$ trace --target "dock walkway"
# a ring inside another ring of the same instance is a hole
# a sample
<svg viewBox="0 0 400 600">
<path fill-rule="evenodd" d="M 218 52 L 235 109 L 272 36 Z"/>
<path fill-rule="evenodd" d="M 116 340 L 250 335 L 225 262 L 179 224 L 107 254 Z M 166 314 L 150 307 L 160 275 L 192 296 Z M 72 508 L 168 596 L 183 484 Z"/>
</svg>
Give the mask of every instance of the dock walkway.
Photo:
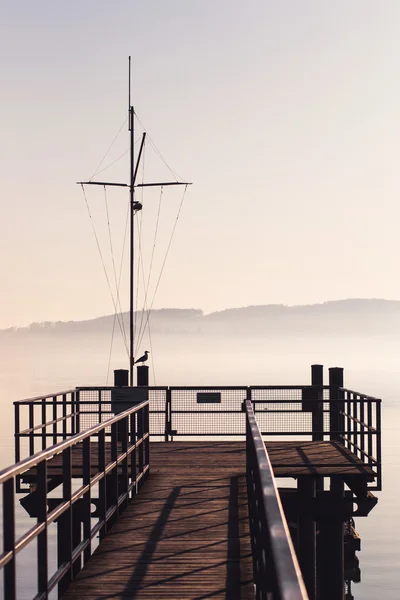
<svg viewBox="0 0 400 600">
<path fill-rule="evenodd" d="M 254 598 L 251 549 L 249 531 L 245 468 L 246 451 L 244 442 L 183 442 L 151 443 L 151 474 L 137 496 L 98 547 L 90 560 L 63 596 L 63 600 L 123 598 L 152 599 L 201 600 L 207 598 L 237 600 Z M 267 442 L 267 447 L 276 476 L 283 477 L 344 475 L 349 474 L 367 479 L 374 479 L 372 471 L 341 445 L 334 442 Z M 55 460 L 50 462 L 49 472 L 56 471 L 62 466 Z M 76 455 L 74 465 L 81 470 Z"/>
<path fill-rule="evenodd" d="M 151 443 L 151 475 L 137 496 L 125 511 L 63 596 L 63 600 L 80 599 L 134 598 L 161 599 L 254 599 L 245 472 L 245 444 L 231 442 Z"/>
</svg>

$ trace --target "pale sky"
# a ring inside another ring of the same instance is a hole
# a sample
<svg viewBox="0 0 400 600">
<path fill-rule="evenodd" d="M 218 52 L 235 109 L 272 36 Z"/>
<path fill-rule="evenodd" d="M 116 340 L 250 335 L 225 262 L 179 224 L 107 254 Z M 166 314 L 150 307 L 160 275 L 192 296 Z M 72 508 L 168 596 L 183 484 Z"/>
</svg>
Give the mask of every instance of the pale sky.
<svg viewBox="0 0 400 600">
<path fill-rule="evenodd" d="M 127 57 L 132 54 L 133 100 L 137 114 L 169 165 L 183 178 L 195 184 L 188 190 L 154 307 L 203 308 L 206 312 L 231 307 L 270 303 L 303 304 L 350 297 L 400 299 L 399 257 L 400 119 L 400 2 L 396 0 L 244 0 L 71 0 L 62 3 L 49 0 L 0 1 L 0 63 L 1 85 L 0 138 L 1 227 L 0 242 L 0 328 L 44 320 L 80 320 L 114 312 L 81 189 L 74 182 L 90 177 L 127 116 Z M 152 278 L 154 288 L 183 190 L 164 191 Z M 117 263 L 121 252 L 128 192 L 114 189 L 107 193 Z M 90 188 L 88 197 L 108 269 L 111 265 L 103 189 Z M 144 196 L 143 225 L 144 267 L 148 270 L 159 197 L 157 190 Z M 165 179 L 169 174 L 148 145 L 145 163 L 145 179 Z M 98 178 L 128 181 L 127 156 Z M 126 125 L 102 166 L 112 162 L 129 147 Z M 124 263 L 123 307 L 128 310 L 127 267 Z"/>
</svg>

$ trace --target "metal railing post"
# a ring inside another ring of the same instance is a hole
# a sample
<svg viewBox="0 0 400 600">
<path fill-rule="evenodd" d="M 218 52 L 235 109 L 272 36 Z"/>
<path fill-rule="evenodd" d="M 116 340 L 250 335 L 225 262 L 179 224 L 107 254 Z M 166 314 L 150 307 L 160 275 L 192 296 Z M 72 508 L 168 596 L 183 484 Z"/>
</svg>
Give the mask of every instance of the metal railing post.
<svg viewBox="0 0 400 600">
<path fill-rule="evenodd" d="M 331 367 L 329 370 L 329 386 L 330 414 L 330 440 L 339 440 L 343 437 L 344 425 L 344 398 L 343 391 L 339 388 L 343 388 L 343 368 L 337 367 Z"/>
<path fill-rule="evenodd" d="M 15 545 L 15 483 L 13 477 L 3 483 L 3 547 L 4 553 L 8 552 L 12 552 L 12 557 L 10 562 L 4 566 L 4 571 L 3 583 L 4 593 L 4 598 L 12 600 L 16 600 L 16 568 Z"/>
<path fill-rule="evenodd" d="M 21 443 L 21 439 L 19 435 L 20 431 L 20 405 L 14 402 L 14 420 L 15 418 L 14 426 L 15 448 L 15 462 L 19 462 L 21 454 L 21 449 L 20 445 Z"/>
<path fill-rule="evenodd" d="M 172 428 L 171 417 L 171 389 L 167 388 L 166 392 L 165 409 L 165 430 L 164 441 L 168 443 L 170 436 Z"/>
</svg>

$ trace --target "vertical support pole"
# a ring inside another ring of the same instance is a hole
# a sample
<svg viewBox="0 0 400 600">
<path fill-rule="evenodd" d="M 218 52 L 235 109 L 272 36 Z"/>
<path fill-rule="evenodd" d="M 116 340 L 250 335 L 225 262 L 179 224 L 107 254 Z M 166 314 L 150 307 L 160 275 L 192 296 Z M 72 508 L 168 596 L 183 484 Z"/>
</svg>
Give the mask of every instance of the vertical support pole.
<svg viewBox="0 0 400 600">
<path fill-rule="evenodd" d="M 2 509 L 3 515 L 3 547 L 4 553 L 10 552 L 14 553 L 11 561 L 4 566 L 3 582 L 4 594 L 4 598 L 12 600 L 16 600 L 16 572 L 15 549 L 15 489 L 14 478 L 10 478 L 4 482 L 2 491 L 3 493 L 3 505 Z"/>
<path fill-rule="evenodd" d="M 98 445 L 99 467 L 99 472 L 103 472 L 103 476 L 99 482 L 99 518 L 103 523 L 99 533 L 99 537 L 100 541 L 105 537 L 107 530 L 106 518 L 107 508 L 107 492 L 105 468 L 106 468 L 105 441 L 105 430 L 104 428 L 100 430 L 98 437 Z"/>
<path fill-rule="evenodd" d="M 382 459 L 381 454 L 381 401 L 380 399 L 376 401 L 376 426 L 377 434 L 376 441 L 377 463 L 377 474 L 378 472 L 377 482 L 378 490 L 382 490 L 382 474 L 381 463 Z"/>
<path fill-rule="evenodd" d="M 360 454 L 360 458 L 364 463 L 365 459 L 365 435 L 366 431 L 365 426 L 365 409 L 364 411 L 366 401 L 364 396 L 360 395 L 360 447 L 361 449 Z"/>
<path fill-rule="evenodd" d="M 329 382 L 330 390 L 329 388 L 330 402 L 330 440 L 340 440 L 342 434 L 344 429 L 344 417 L 342 413 L 344 412 L 344 399 L 343 392 L 339 389 L 343 387 L 343 368 L 337 367 L 329 368 Z"/>
<path fill-rule="evenodd" d="M 120 495 L 125 493 L 126 497 L 120 507 L 121 512 L 127 507 L 129 499 L 128 494 L 128 488 L 129 484 L 128 477 L 128 462 L 129 458 L 127 454 L 123 461 L 122 460 L 121 469 L 122 473 L 119 475 L 119 491 Z M 128 449 L 128 426 L 129 416 L 122 418 L 120 423 L 119 432 L 119 437 L 121 444 L 121 452 L 126 454 Z"/>
<path fill-rule="evenodd" d="M 132 483 L 135 482 L 135 484 L 132 489 L 132 497 L 136 495 L 137 491 L 136 476 L 137 478 L 137 451 L 136 446 L 137 436 L 136 413 L 132 413 L 130 416 L 130 445 L 135 445 L 135 449 L 131 452 L 130 471 L 131 479 Z"/>
<path fill-rule="evenodd" d="M 143 365 L 137 367 L 137 386 L 144 387 L 148 387 L 149 385 L 149 367 L 145 365 Z"/>
<path fill-rule="evenodd" d="M 166 392 L 165 403 L 165 428 L 164 441 L 167 442 L 169 441 L 169 435 L 171 428 L 171 426 L 169 416 L 170 412 L 169 409 L 171 401 L 171 392 L 170 388 L 167 388 Z"/>
<path fill-rule="evenodd" d="M 15 461 L 17 464 L 20 460 L 21 438 L 19 434 L 20 432 L 20 407 L 18 403 L 14 403 L 14 410 L 15 428 L 14 432 L 15 438 Z"/>
<path fill-rule="evenodd" d="M 150 427 L 149 404 L 144 407 L 144 433 L 149 434 L 145 440 L 144 455 L 144 465 L 148 467 L 144 479 L 145 481 L 149 477 L 150 473 L 150 430 L 149 432 Z"/>
<path fill-rule="evenodd" d="M 138 438 L 140 442 L 138 449 L 138 466 L 139 474 L 143 474 L 144 462 L 144 443 L 143 438 L 145 421 L 144 423 L 144 407 L 137 412 L 138 423 L 137 430 Z M 138 490 L 143 486 L 144 480 L 143 475 L 139 482 L 138 486 Z"/>
<path fill-rule="evenodd" d="M 76 393 L 76 433 L 78 433 L 81 431 L 80 424 L 80 392 L 77 388 Z"/>
<path fill-rule="evenodd" d="M 358 452 L 357 448 L 358 444 L 358 422 L 359 418 L 358 409 L 358 403 L 359 397 L 357 393 L 352 393 L 353 418 L 354 418 L 352 425 L 353 433 L 353 445 L 351 449 L 354 454 L 358 457 Z"/>
<path fill-rule="evenodd" d="M 83 536 L 84 542 L 88 542 L 88 544 L 84 551 L 84 564 L 86 564 L 91 555 L 91 493 L 90 478 L 91 480 L 91 448 L 90 437 L 86 437 L 83 441 L 83 446 L 82 450 L 83 454 L 83 485 L 88 486 L 88 490 L 85 492 L 81 501 L 83 528 Z"/>
<path fill-rule="evenodd" d="M 123 369 L 114 370 L 114 387 L 123 387 L 128 386 L 128 371 Z M 117 423 L 118 441 L 122 441 L 124 425 L 122 421 L 118 421 Z M 112 410 L 116 411 L 116 405 L 113 406 L 113 402 L 112 403 Z M 126 405 L 127 409 L 130 405 Z M 120 408 L 117 412 L 121 412 Z M 112 399 L 113 397 L 113 391 L 112 393 Z"/>
<path fill-rule="evenodd" d="M 72 545 L 73 549 L 78 547 L 82 540 L 81 512 L 80 501 L 77 501 L 72 507 Z M 80 553 L 73 563 L 72 572 L 72 578 L 75 579 L 81 570 L 82 566 L 82 557 Z"/>
<path fill-rule="evenodd" d="M 98 422 L 99 424 L 102 423 L 102 391 L 100 388 L 98 391 Z"/>
<path fill-rule="evenodd" d="M 322 520 L 319 524 L 318 557 L 318 597 L 327 600 L 343 600 L 344 596 L 344 524 L 342 512 L 344 493 L 344 482 L 342 477 L 338 475 L 331 477 L 331 488 L 330 492 L 331 504 L 336 507 L 330 516 Z"/>
<path fill-rule="evenodd" d="M 32 456 L 35 452 L 34 433 L 33 428 L 34 430 L 34 404 L 30 402 L 29 407 L 29 456 Z"/>
<path fill-rule="evenodd" d="M 128 382 L 129 380 L 128 375 L 128 371 L 124 369 L 117 369 L 119 370 L 114 370 L 114 386 L 117 387 L 123 387 L 128 386 Z"/>
<path fill-rule="evenodd" d="M 323 441 L 323 365 L 315 364 L 311 366 L 311 385 L 315 387 L 317 400 L 316 407 L 312 414 L 312 430 L 313 434 L 312 437 L 313 441 Z"/>
<path fill-rule="evenodd" d="M 373 448 L 372 433 L 371 429 L 372 425 L 372 400 L 368 398 L 367 403 L 367 415 L 368 437 L 368 457 L 369 455 L 368 463 L 371 468 L 373 468 L 372 461 L 371 459 L 373 454 Z"/>
<path fill-rule="evenodd" d="M 119 489 L 118 470 L 118 466 L 116 465 L 107 477 L 107 508 L 115 508 L 113 515 L 109 519 L 107 528 L 107 532 L 118 519 L 118 505 Z M 111 425 L 111 461 L 116 463 L 118 455 L 118 426 L 120 422 L 118 422 Z"/>
<path fill-rule="evenodd" d="M 65 563 L 70 563 L 70 570 L 60 581 L 58 585 L 58 596 L 61 597 L 66 590 L 72 578 L 72 507 L 70 503 L 68 508 L 57 521 L 57 547 L 58 567 Z M 62 484 L 63 496 L 63 501 L 70 501 L 72 493 L 72 472 L 71 447 L 67 447 L 63 452 L 62 456 L 63 466 L 63 480 Z"/>
<path fill-rule="evenodd" d="M 324 406 L 323 401 L 324 392 L 323 387 L 323 365 L 315 364 L 311 366 L 311 385 L 315 387 L 317 400 L 316 408 L 312 414 L 312 433 L 313 431 L 312 440 L 315 441 L 323 441 L 324 437 L 324 414 L 323 410 Z M 319 476 L 316 480 L 316 491 L 324 491 L 324 478 Z"/>
<path fill-rule="evenodd" d="M 134 378 L 134 169 L 134 107 L 130 105 L 129 108 L 129 120 L 130 142 L 130 344 L 129 359 L 130 386 L 134 385 L 133 376 Z M 129 82 L 130 80 L 130 73 L 131 63 L 129 59 Z"/>
<path fill-rule="evenodd" d="M 41 404 L 41 417 L 42 421 L 41 426 L 42 424 L 41 430 L 42 450 L 46 449 L 46 431 L 47 433 L 46 418 L 47 409 L 46 402 L 46 398 L 43 398 Z"/>
<path fill-rule="evenodd" d="M 54 396 L 52 400 L 53 400 L 52 410 L 53 430 L 53 444 L 55 445 L 57 442 L 57 396 Z"/>
<path fill-rule="evenodd" d="M 71 413 L 70 419 L 71 417 L 70 426 L 70 433 L 72 437 L 76 432 L 75 418 L 76 406 L 76 393 L 74 390 L 71 394 Z"/>
<path fill-rule="evenodd" d="M 300 513 L 298 520 L 298 541 L 297 545 L 299 561 L 304 581 L 308 592 L 309 600 L 316 600 L 316 523 L 310 515 L 310 505 L 316 496 L 316 481 L 314 477 L 306 476 L 300 476 L 298 479 L 298 490 Z"/>
<path fill-rule="evenodd" d="M 37 535 L 37 566 L 38 596 L 47 596 L 48 586 L 48 549 L 47 526 L 47 463 L 45 459 L 37 464 L 37 525 L 45 524 L 42 532 Z"/>
<path fill-rule="evenodd" d="M 67 414 L 67 408 L 66 401 L 67 397 L 66 394 L 63 394 L 62 399 L 62 419 L 63 417 L 62 424 L 62 438 L 64 441 L 67 437 L 67 422 L 66 418 Z"/>
</svg>

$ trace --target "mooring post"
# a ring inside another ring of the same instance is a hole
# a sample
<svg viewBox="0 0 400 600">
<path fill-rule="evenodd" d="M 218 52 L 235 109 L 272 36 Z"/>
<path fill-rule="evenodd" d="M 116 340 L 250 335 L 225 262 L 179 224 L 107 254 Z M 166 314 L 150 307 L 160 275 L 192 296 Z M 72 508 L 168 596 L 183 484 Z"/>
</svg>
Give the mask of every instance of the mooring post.
<svg viewBox="0 0 400 600">
<path fill-rule="evenodd" d="M 311 476 L 305 475 L 298 478 L 298 493 L 299 507 L 298 528 L 297 545 L 299 561 L 304 581 L 308 594 L 310 600 L 316 600 L 316 524 L 313 518 L 310 505 L 316 497 L 316 479 Z"/>
<path fill-rule="evenodd" d="M 142 387 L 148 387 L 149 383 L 149 367 L 145 365 L 143 365 L 137 367 L 137 386 Z"/>
<path fill-rule="evenodd" d="M 114 387 L 127 387 L 129 382 L 129 371 L 124 369 L 120 369 L 118 370 L 114 370 Z M 118 437 L 118 441 L 122 441 L 124 433 L 123 427 L 124 425 L 122 421 L 117 423 Z M 114 412 L 116 412 L 115 407 L 115 402 L 113 402 L 116 396 L 115 391 L 114 394 L 112 392 L 112 404 Z"/>
<path fill-rule="evenodd" d="M 318 554 L 318 595 L 325 600 L 343 600 L 344 596 L 344 517 L 342 512 L 344 493 L 344 484 L 343 477 L 339 475 L 331 476 L 329 495 L 333 512 L 329 516 L 322 519 L 318 524 L 319 531 L 317 548 Z M 343 385 L 343 369 L 338 367 L 329 368 L 330 429 L 330 441 L 339 441 L 343 432 L 342 405 L 343 393 L 341 389 Z"/>
<path fill-rule="evenodd" d="M 312 414 L 312 441 L 323 441 L 324 436 L 323 403 L 323 397 L 324 393 L 323 386 L 323 365 L 317 364 L 313 364 L 311 367 L 311 385 L 315 387 L 317 401 L 315 409 Z M 316 480 L 316 491 L 324 491 L 324 478 L 319 476 Z"/>
<path fill-rule="evenodd" d="M 114 386 L 117 387 L 124 387 L 128 386 L 129 376 L 129 371 L 124 369 L 120 369 L 118 370 L 114 370 Z"/>
<path fill-rule="evenodd" d="M 323 441 L 323 365 L 317 364 L 311 365 L 311 385 L 315 387 L 315 396 L 317 401 L 316 404 L 315 409 L 312 414 L 312 430 L 313 434 L 312 437 L 313 441 Z"/>
</svg>

